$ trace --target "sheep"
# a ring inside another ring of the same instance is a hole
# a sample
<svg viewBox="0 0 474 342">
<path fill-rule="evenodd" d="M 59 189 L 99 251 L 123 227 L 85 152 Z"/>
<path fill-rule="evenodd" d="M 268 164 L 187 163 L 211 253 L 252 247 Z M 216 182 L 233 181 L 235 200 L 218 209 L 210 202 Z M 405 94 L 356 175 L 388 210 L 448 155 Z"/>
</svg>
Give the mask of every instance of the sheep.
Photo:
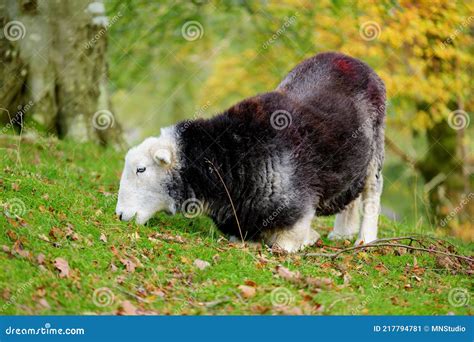
<svg viewBox="0 0 474 342">
<path fill-rule="evenodd" d="M 158 211 L 181 212 L 190 217 L 202 213 L 210 216 L 221 231 L 229 236 L 248 241 L 261 241 L 290 253 L 296 252 L 315 243 L 320 235 L 310 227 L 314 216 L 336 215 L 334 228 L 328 237 L 332 239 L 351 239 L 357 235 L 356 244 L 369 243 L 377 239 L 377 226 L 383 182 L 381 173 L 384 157 L 385 86 L 383 82 L 369 66 L 359 60 L 340 53 L 329 52 L 318 54 L 302 62 L 292 69 L 275 90 L 246 99 L 210 119 L 187 120 L 162 129 L 159 137 L 150 137 L 128 151 L 121 179 L 116 212 L 121 220 L 127 221 L 135 217 L 137 223 L 144 224 Z"/>
</svg>

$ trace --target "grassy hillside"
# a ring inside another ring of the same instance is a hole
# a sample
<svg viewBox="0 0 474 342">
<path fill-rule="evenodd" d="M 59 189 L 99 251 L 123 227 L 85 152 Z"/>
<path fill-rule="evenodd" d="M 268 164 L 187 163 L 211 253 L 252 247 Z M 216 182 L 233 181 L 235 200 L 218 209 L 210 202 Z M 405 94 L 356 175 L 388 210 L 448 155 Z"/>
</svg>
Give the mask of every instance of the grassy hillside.
<svg viewBox="0 0 474 342">
<path fill-rule="evenodd" d="M 114 214 L 123 154 L 93 146 L 50 140 L 23 141 L 19 146 L 16 139 L 4 138 L 0 143 L 0 314 L 131 314 L 138 313 L 179 314 L 472 314 L 472 278 L 445 259 L 421 252 L 414 253 L 392 247 L 348 253 L 337 259 L 274 254 L 263 246 L 247 247 L 231 244 L 218 232 L 208 218 L 187 219 L 182 216 L 157 215 L 147 226 L 119 222 Z M 313 224 L 324 235 L 319 247 L 308 248 L 308 252 L 331 252 L 351 242 L 330 243 L 326 238 L 332 224 L 332 219 L 320 219 Z M 382 218 L 381 237 L 410 234 L 411 227 L 401 226 Z M 457 253 L 472 254 L 473 246 L 451 240 Z"/>
</svg>

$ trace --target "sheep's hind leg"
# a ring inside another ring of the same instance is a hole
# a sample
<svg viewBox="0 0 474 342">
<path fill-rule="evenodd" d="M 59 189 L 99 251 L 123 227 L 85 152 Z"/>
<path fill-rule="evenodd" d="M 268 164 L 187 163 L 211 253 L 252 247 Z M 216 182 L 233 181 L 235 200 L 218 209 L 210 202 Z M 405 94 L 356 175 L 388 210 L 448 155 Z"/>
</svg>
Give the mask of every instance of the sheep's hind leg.
<svg viewBox="0 0 474 342">
<path fill-rule="evenodd" d="M 378 223 L 378 219 L 381 208 L 380 201 L 382 192 L 383 182 L 381 171 L 374 160 L 369 169 L 366 184 L 362 194 L 362 223 L 358 238 L 355 243 L 356 245 L 367 244 L 377 239 Z"/>
<path fill-rule="evenodd" d="M 360 213 L 361 209 L 361 196 L 351 202 L 341 213 L 337 214 L 335 219 L 333 232 L 332 230 L 328 236 L 329 240 L 342 240 L 347 239 L 351 240 L 353 238 L 359 233 L 360 227 L 360 221 L 361 217 Z"/>
</svg>

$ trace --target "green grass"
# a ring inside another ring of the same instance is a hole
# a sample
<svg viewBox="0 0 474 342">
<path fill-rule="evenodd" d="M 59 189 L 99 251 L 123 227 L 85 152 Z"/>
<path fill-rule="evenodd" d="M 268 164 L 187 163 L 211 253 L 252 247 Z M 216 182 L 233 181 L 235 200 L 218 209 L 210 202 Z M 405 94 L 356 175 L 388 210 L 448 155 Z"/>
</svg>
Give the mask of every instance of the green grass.
<svg viewBox="0 0 474 342">
<path fill-rule="evenodd" d="M 335 260 L 297 255 L 275 255 L 263 247 L 253 248 L 230 244 L 215 228 L 208 218 L 187 219 L 180 215 L 172 216 L 159 214 L 145 226 L 117 221 L 114 212 L 123 154 L 86 144 L 45 140 L 34 143 L 23 142 L 19 148 L 14 139 L 7 139 L 1 144 L 0 169 L 0 314 L 108 314 L 138 312 L 165 314 L 403 314 L 473 314 L 472 302 L 459 306 L 452 306 L 447 298 L 454 287 L 472 293 L 472 280 L 468 275 L 441 267 L 434 256 L 424 253 L 397 253 L 391 249 L 354 252 Z M 411 228 L 382 219 L 380 236 L 409 234 Z M 320 219 L 313 224 L 322 233 L 324 245 L 342 246 L 343 242 L 329 242 L 326 238 L 333 219 Z M 276 270 L 278 265 L 300 272 L 299 281 L 280 276 Z M 63 258 L 69 263 L 69 277 L 62 277 L 54 264 L 55 258 Z M 452 240 L 461 253 L 472 254 L 473 246 Z M 246 284 L 256 289 L 255 295 L 246 298 L 238 286 Z M 102 288 L 107 303 L 94 300 L 94 291 Z M 193 264 L 196 259 L 208 261 L 210 266 L 201 271 Z M 329 252 L 330 248 L 310 247 L 311 252 Z M 136 268 L 127 270 L 125 265 L 128 261 L 136 264 Z M 314 284 L 314 278 L 324 284 Z"/>
</svg>

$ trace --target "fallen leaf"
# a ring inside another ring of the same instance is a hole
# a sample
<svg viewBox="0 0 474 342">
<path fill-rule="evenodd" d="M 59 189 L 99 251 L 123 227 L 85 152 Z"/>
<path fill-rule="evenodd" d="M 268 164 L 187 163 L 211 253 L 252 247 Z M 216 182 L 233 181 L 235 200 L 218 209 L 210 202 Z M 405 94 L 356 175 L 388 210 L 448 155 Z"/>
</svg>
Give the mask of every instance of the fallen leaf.
<svg viewBox="0 0 474 342">
<path fill-rule="evenodd" d="M 50 242 L 49 238 L 45 235 L 43 234 L 39 234 L 38 237 L 42 240 L 48 242 Z"/>
<path fill-rule="evenodd" d="M 17 218 L 13 218 L 7 217 L 6 218 L 10 226 L 15 227 L 15 228 L 19 226 L 18 221 L 17 223 Z"/>
<path fill-rule="evenodd" d="M 425 268 L 418 266 L 420 265 L 415 265 L 412 270 L 412 271 L 414 274 L 419 276 L 424 274 L 425 272 Z"/>
<path fill-rule="evenodd" d="M 193 265 L 197 267 L 198 269 L 203 270 L 211 265 L 210 264 L 210 263 L 206 261 L 200 259 L 196 259 L 193 263 Z"/>
<path fill-rule="evenodd" d="M 59 277 L 62 278 L 69 277 L 69 273 L 70 271 L 68 263 L 65 259 L 61 258 L 56 258 L 54 261 L 54 265 L 60 272 Z"/>
<path fill-rule="evenodd" d="M 359 252 L 357 255 L 357 257 L 365 261 L 368 261 L 369 260 L 369 256 L 367 252 Z"/>
<path fill-rule="evenodd" d="M 267 313 L 270 309 L 270 308 L 259 304 L 255 304 L 250 307 L 250 310 L 254 313 L 259 314 L 263 314 Z"/>
<path fill-rule="evenodd" d="M 395 255 L 399 255 L 400 256 L 406 254 L 407 252 L 406 248 L 400 247 L 399 247 L 395 249 L 394 252 Z"/>
<path fill-rule="evenodd" d="M 45 298 L 41 298 L 38 302 L 42 307 L 46 309 L 50 309 L 51 307 L 48 302 Z"/>
<path fill-rule="evenodd" d="M 270 260 L 263 255 L 260 255 L 258 258 L 258 262 L 259 262 L 264 265 L 270 262 Z"/>
<path fill-rule="evenodd" d="M 53 226 L 50 230 L 48 235 L 56 240 L 57 240 L 61 238 L 65 235 L 63 231 L 60 228 L 56 227 Z"/>
<path fill-rule="evenodd" d="M 276 310 L 285 315 L 303 315 L 303 312 L 301 308 L 297 307 L 280 306 L 280 307 L 276 308 L 278 309 Z"/>
<path fill-rule="evenodd" d="M 377 264 L 374 268 L 378 271 L 383 274 L 387 274 L 388 273 L 388 269 L 386 267 L 383 263 L 378 263 L 380 264 Z"/>
<path fill-rule="evenodd" d="M 115 246 L 111 246 L 111 250 L 114 255 L 118 257 L 119 257 L 119 253 Z"/>
<path fill-rule="evenodd" d="M 344 273 L 343 277 L 343 281 L 344 285 L 348 285 L 352 279 L 351 275 L 347 273 Z"/>
<path fill-rule="evenodd" d="M 159 239 L 170 242 L 176 242 L 182 244 L 183 244 L 186 242 L 182 237 L 178 235 L 174 236 L 169 234 L 163 233 L 154 233 L 149 236 L 149 240 L 153 241 L 153 239 Z"/>
<path fill-rule="evenodd" d="M 68 223 L 67 222 L 66 233 L 66 237 L 70 238 L 75 241 L 77 241 L 79 238 L 78 234 L 73 230 L 74 226 L 72 224 Z"/>
<path fill-rule="evenodd" d="M 107 243 L 107 238 L 104 233 L 101 233 L 100 238 L 99 237 L 100 241 L 101 241 L 105 243 Z"/>
<path fill-rule="evenodd" d="M 256 291 L 255 287 L 244 285 L 239 285 L 238 287 L 241 292 L 242 296 L 245 298 L 250 298 L 256 295 Z"/>
<path fill-rule="evenodd" d="M 153 290 L 152 294 L 158 297 L 163 298 L 167 295 L 166 294 L 163 290 L 159 289 L 154 289 L 156 290 Z"/>
<path fill-rule="evenodd" d="M 436 265 L 437 267 L 445 269 L 449 271 L 453 271 L 455 268 L 455 263 L 450 257 L 441 255 L 437 255 L 435 258 Z"/>
<path fill-rule="evenodd" d="M 220 256 L 219 254 L 215 254 L 212 258 L 212 259 L 214 263 L 218 263 L 220 260 Z"/>
<path fill-rule="evenodd" d="M 138 232 L 134 232 L 128 235 L 128 237 L 129 237 L 131 241 L 137 241 L 141 238 L 140 237 Z"/>
<path fill-rule="evenodd" d="M 306 277 L 305 282 L 310 286 L 312 286 L 316 288 L 323 288 L 330 287 L 332 284 L 333 286 L 333 280 L 329 278 L 318 278 Z"/>
<path fill-rule="evenodd" d="M 46 295 L 46 289 L 43 287 L 41 287 L 37 289 L 36 292 L 38 296 L 43 297 Z"/>
<path fill-rule="evenodd" d="M 292 281 L 294 280 L 298 280 L 300 277 L 300 273 L 291 271 L 287 268 L 283 266 L 279 265 L 277 267 L 276 265 L 276 270 L 279 276 L 286 280 Z"/>
<path fill-rule="evenodd" d="M 38 264 L 42 265 L 44 263 L 45 259 L 45 255 L 41 253 L 39 255 L 38 253 L 37 260 Z"/>
<path fill-rule="evenodd" d="M 117 314 L 120 315 L 137 315 L 137 309 L 130 301 L 126 300 L 125 299 L 120 305 L 117 311 Z"/>
<path fill-rule="evenodd" d="M 256 282 L 255 282 L 251 280 L 247 280 L 243 283 L 245 283 L 245 285 L 253 287 L 257 287 L 257 286 Z"/>
<path fill-rule="evenodd" d="M 10 230 L 9 229 L 6 233 L 7 235 L 10 239 L 10 240 L 14 241 L 18 240 L 18 236 L 17 235 L 14 231 Z"/>
<path fill-rule="evenodd" d="M 191 260 L 188 258 L 184 256 L 182 256 L 181 255 L 180 260 L 183 264 L 191 264 Z"/>
<path fill-rule="evenodd" d="M 131 260 L 129 259 L 120 259 L 121 263 L 125 266 L 127 271 L 131 273 L 133 273 L 134 272 L 137 265 Z"/>
<path fill-rule="evenodd" d="M 29 258 L 31 254 L 29 251 L 25 250 L 21 241 L 19 240 L 17 240 L 14 244 L 12 250 L 20 256 L 24 258 Z"/>
<path fill-rule="evenodd" d="M 4 300 L 7 301 L 10 299 L 11 295 L 11 291 L 9 289 L 5 288 L 4 290 L 3 288 L 2 294 L 3 295 L 1 295 Z"/>
</svg>

